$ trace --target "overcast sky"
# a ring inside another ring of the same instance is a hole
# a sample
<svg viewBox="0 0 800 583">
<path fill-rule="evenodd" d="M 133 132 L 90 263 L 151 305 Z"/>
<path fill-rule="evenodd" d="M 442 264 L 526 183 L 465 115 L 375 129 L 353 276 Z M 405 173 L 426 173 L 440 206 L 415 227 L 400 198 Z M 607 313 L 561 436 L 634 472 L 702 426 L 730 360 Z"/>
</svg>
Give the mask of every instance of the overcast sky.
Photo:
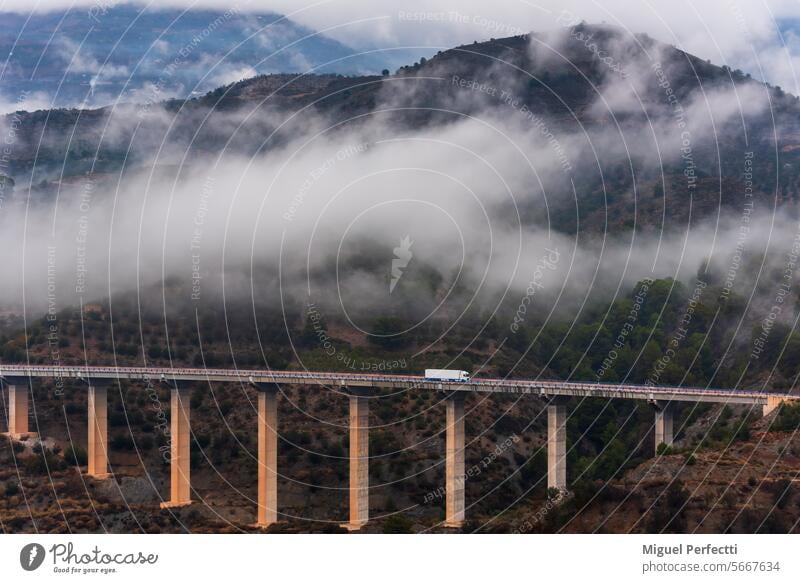
<svg viewBox="0 0 800 583">
<path fill-rule="evenodd" d="M 359 49 L 388 49 L 399 46 L 419 46 L 444 48 L 478 39 L 507 36 L 523 31 L 539 31 L 553 29 L 569 15 L 588 21 L 613 23 L 635 32 L 644 32 L 718 64 L 727 64 L 780 85 L 797 94 L 800 65 L 800 37 L 787 29 L 800 20 L 800 3 L 796 0 L 635 0 L 605 0 L 598 2 L 587 0 L 461 0 L 457 1 L 439 0 L 258 0 L 158 0 L 157 6 L 208 6 L 226 9 L 236 5 L 242 11 L 270 10 L 288 15 L 294 20 Z M 21 11 L 61 9 L 65 7 L 98 11 L 114 3 L 106 0 L 39 0 L 0 0 L 0 9 Z"/>
</svg>

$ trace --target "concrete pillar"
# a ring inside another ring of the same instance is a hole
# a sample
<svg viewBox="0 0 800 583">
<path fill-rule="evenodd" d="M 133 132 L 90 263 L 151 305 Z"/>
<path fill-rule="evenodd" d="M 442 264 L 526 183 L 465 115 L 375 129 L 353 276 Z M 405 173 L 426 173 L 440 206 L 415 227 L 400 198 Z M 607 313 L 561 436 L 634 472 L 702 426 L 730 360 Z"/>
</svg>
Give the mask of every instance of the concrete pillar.
<svg viewBox="0 0 800 583">
<path fill-rule="evenodd" d="M 560 398 L 553 398 L 547 408 L 548 416 L 548 489 L 556 488 L 562 491 L 567 490 L 566 465 L 566 423 L 567 417 L 565 400 Z"/>
<path fill-rule="evenodd" d="M 357 530 L 367 523 L 369 516 L 369 450 L 368 446 L 369 436 L 368 422 L 369 412 L 369 399 L 361 394 L 351 394 L 349 398 L 349 439 L 350 461 L 349 494 L 349 522 L 344 526 L 349 530 Z"/>
<path fill-rule="evenodd" d="M 187 388 L 179 386 L 171 389 L 171 422 L 170 437 L 171 443 L 170 447 L 171 457 L 171 481 L 170 500 L 161 504 L 162 508 L 185 506 L 191 503 L 190 462 L 190 392 Z"/>
<path fill-rule="evenodd" d="M 768 396 L 767 399 L 767 404 L 763 405 L 762 412 L 763 416 L 767 416 L 775 410 L 779 408 L 782 403 L 784 402 L 784 398 Z"/>
<path fill-rule="evenodd" d="M 454 393 L 446 399 L 446 501 L 445 526 L 455 528 L 461 527 L 465 519 L 465 446 L 464 397 L 463 393 Z"/>
<path fill-rule="evenodd" d="M 34 437 L 38 434 L 29 431 L 29 393 L 29 385 L 26 378 L 7 385 L 8 395 L 8 430 L 7 435 L 14 439 L 19 439 L 23 437 Z"/>
<path fill-rule="evenodd" d="M 277 387 L 273 386 L 259 386 L 258 405 L 258 497 L 257 522 L 256 527 L 267 527 L 277 521 L 277 476 L 278 428 Z"/>
<path fill-rule="evenodd" d="M 673 445 L 673 409 L 671 403 L 664 401 L 658 401 L 654 404 L 655 410 L 655 451 L 657 455 L 660 444 L 664 444 L 669 447 Z"/>
<path fill-rule="evenodd" d="M 108 443 L 107 420 L 107 385 L 98 385 L 91 381 L 88 390 L 88 463 L 87 474 L 96 478 L 105 478 L 109 476 L 108 469 Z"/>
</svg>

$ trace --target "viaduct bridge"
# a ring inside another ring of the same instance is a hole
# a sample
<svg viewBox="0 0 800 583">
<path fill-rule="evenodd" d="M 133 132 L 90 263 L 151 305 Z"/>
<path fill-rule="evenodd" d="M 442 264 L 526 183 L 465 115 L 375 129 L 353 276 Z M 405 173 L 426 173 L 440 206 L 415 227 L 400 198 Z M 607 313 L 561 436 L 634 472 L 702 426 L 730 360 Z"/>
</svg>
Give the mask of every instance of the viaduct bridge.
<svg viewBox="0 0 800 583">
<path fill-rule="evenodd" d="M 277 460 L 278 446 L 278 414 L 277 401 L 280 385 L 301 385 L 334 387 L 349 395 L 349 522 L 343 526 L 351 530 L 360 529 L 369 519 L 368 423 L 369 389 L 381 388 L 404 390 L 434 390 L 446 393 L 446 503 L 445 526 L 460 527 L 465 519 L 465 465 L 464 394 L 469 393 L 504 393 L 535 396 L 546 400 L 548 411 L 548 488 L 566 489 L 566 399 L 570 397 L 620 398 L 646 400 L 655 407 L 655 447 L 673 442 L 673 402 L 705 402 L 762 406 L 765 416 L 785 401 L 800 401 L 798 395 L 731 390 L 558 381 L 473 378 L 465 382 L 436 380 L 418 376 L 320 372 L 138 367 L 0 365 L 0 378 L 7 385 L 9 397 L 8 434 L 15 439 L 30 434 L 28 424 L 28 395 L 35 378 L 78 379 L 88 386 L 88 475 L 98 478 L 108 477 L 107 388 L 111 382 L 123 380 L 168 383 L 171 388 L 171 462 L 170 499 L 161 507 L 176 507 L 190 504 L 190 408 L 189 385 L 199 382 L 231 382 L 246 383 L 258 388 L 258 491 L 257 526 L 266 527 L 278 520 Z"/>
</svg>

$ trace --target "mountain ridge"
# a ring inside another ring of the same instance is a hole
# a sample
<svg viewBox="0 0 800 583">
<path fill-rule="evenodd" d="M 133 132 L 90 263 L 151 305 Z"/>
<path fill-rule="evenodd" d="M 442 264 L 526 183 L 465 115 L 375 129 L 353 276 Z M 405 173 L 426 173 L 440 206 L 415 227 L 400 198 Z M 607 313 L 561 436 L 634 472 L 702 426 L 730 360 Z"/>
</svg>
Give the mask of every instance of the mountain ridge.
<svg viewBox="0 0 800 583">
<path fill-rule="evenodd" d="M 627 230 L 637 221 L 631 210 L 633 200 L 675 203 L 678 214 L 687 196 L 697 193 L 699 208 L 712 210 L 715 201 L 734 209 L 739 202 L 722 188 L 725 180 L 742 187 L 742 151 L 753 151 L 754 187 L 760 199 L 774 198 L 782 204 L 797 204 L 800 188 L 800 106 L 796 97 L 754 80 L 744 73 L 717 66 L 643 35 L 632 36 L 613 27 L 583 25 L 554 33 L 521 35 L 455 47 L 383 76 L 284 74 L 262 75 L 227 84 L 194 98 L 87 110 L 56 110 L 16 114 L 17 142 L 8 159 L 9 174 L 18 184 L 39 184 L 51 174 L 80 176 L 88 172 L 115 172 L 122 164 L 148 164 L 149 144 L 165 140 L 179 151 L 189 149 L 212 154 L 217 143 L 248 156 L 283 144 L 302 129 L 296 114 L 344 129 L 379 117 L 400 133 L 455 122 L 466 116 L 517 116 L 530 130 L 572 142 L 572 175 L 581 194 L 582 214 L 596 224 L 606 220 L 596 213 L 612 206 L 617 229 Z M 691 169 L 680 156 L 681 123 L 691 129 Z M 573 232 L 575 208 L 555 209 L 559 229 Z M 119 119 L 113 138 L 101 131 L 117 111 Z M 554 178 L 547 188 L 564 192 L 564 185 Z M 673 112 L 669 95 L 674 95 L 682 110 Z M 259 135 L 273 135 L 271 143 L 259 144 Z M 659 208 L 653 208 L 647 221 L 653 225 Z M 659 136 L 648 136 L 654 123 Z M 688 185 L 683 172 L 694 173 Z M 63 138 L 74 135 L 77 145 Z M 608 67 L 609 58 L 620 67 Z M 247 124 L 231 123 L 246 118 Z"/>
</svg>

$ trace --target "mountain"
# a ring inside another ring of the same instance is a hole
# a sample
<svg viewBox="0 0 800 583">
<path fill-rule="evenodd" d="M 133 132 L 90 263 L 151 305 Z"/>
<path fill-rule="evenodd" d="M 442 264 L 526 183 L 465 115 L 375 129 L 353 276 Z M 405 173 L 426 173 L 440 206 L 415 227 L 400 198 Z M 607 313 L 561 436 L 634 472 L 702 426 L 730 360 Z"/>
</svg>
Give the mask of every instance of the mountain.
<svg viewBox="0 0 800 583">
<path fill-rule="evenodd" d="M 85 107 L 109 104 L 119 98 L 124 101 L 159 101 L 174 96 L 185 97 L 203 93 L 211 88 L 260 73 L 295 72 L 377 73 L 407 54 L 358 55 L 353 49 L 296 23 L 281 15 L 269 12 L 253 13 L 237 11 L 235 6 L 228 10 L 197 10 L 159 9 L 151 4 L 147 6 L 132 4 L 88 7 L 34 14 L 0 13 L 0 55 L 8 57 L 0 70 L 1 99 L 11 111 L 22 95 L 44 107 L 60 107 L 81 104 Z"/>
<path fill-rule="evenodd" d="M 10 155 L 8 174 L 20 184 L 48 181 L 55 167 L 61 177 L 119 170 L 124 159 L 126 166 L 153 164 L 152 153 L 158 151 L 162 165 L 168 157 L 163 148 L 152 148 L 165 141 L 178 156 L 214 152 L 223 143 L 227 151 L 246 155 L 279 147 L 306 130 L 311 117 L 341 133 L 379 119 L 385 132 L 407 132 L 453 124 L 473 115 L 509 124 L 545 146 L 547 165 L 521 207 L 525 220 L 536 221 L 542 192 L 549 192 L 557 202 L 577 198 L 575 202 L 554 205 L 549 219 L 560 231 L 574 232 L 578 215 L 584 218 L 582 229 L 660 228 L 663 217 L 681 222 L 703 218 L 719 208 L 739 208 L 745 184 L 743 166 L 751 164 L 755 198 L 763 203 L 796 204 L 800 191 L 800 106 L 796 97 L 751 78 L 748 74 L 720 67 L 648 37 L 607 26 L 581 25 L 565 32 L 523 35 L 460 46 L 401 68 L 391 76 L 342 76 L 334 74 L 269 74 L 227 84 L 198 97 L 112 108 L 57 110 L 21 114 L 15 120 L 18 140 Z"/>
</svg>

